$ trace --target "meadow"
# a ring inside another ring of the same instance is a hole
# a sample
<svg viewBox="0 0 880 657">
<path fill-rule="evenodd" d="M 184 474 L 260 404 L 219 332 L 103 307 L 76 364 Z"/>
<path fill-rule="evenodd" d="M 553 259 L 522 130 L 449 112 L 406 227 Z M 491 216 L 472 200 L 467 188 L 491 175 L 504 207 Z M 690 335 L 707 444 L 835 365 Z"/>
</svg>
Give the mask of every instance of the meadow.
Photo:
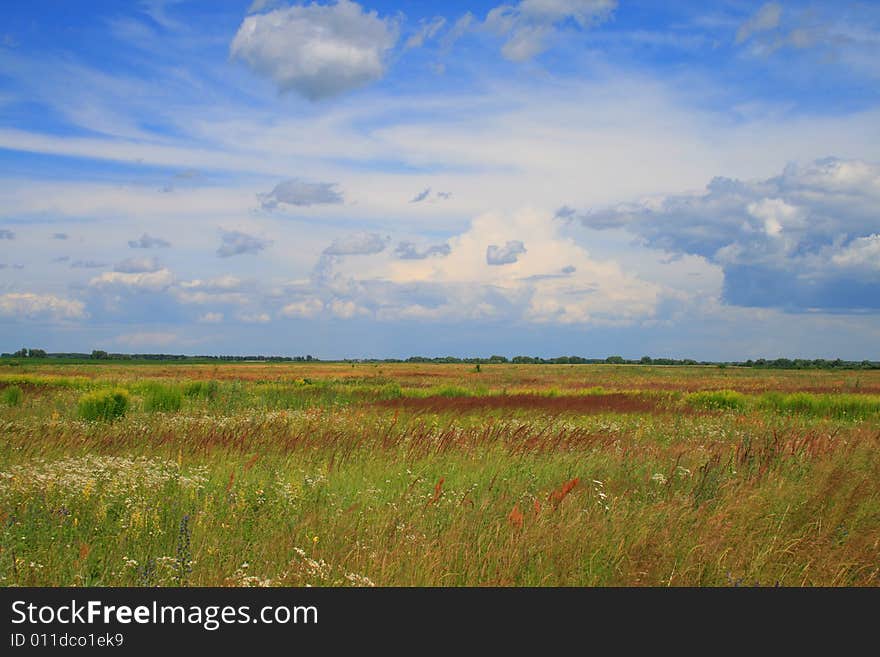
<svg viewBox="0 0 880 657">
<path fill-rule="evenodd" d="M 107 363 L 63 364 L 0 362 L 0 581 L 3 585 L 72 586 L 164 585 L 211 586 L 631 586 L 878 586 L 880 578 L 880 371 L 809 370 L 603 365 L 260 363 L 209 364 Z"/>
</svg>

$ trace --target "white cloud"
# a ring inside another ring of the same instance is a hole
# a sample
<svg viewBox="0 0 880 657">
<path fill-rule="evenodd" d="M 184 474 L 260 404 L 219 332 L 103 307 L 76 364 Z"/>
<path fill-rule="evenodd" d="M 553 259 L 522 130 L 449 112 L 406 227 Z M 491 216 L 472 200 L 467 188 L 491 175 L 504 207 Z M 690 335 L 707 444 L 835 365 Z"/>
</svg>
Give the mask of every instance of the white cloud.
<svg viewBox="0 0 880 657">
<path fill-rule="evenodd" d="M 517 263 L 518 256 L 527 252 L 523 242 L 519 240 L 508 240 L 504 246 L 488 245 L 486 252 L 486 260 L 487 264 L 495 266 Z"/>
<path fill-rule="evenodd" d="M 507 38 L 502 48 L 503 56 L 512 61 L 526 61 L 550 47 L 549 41 L 555 36 L 559 25 L 570 19 L 583 29 L 607 19 L 617 6 L 616 0 L 522 0 L 515 5 L 501 5 L 490 10 L 484 23 L 485 27 L 494 32 Z"/>
<path fill-rule="evenodd" d="M 360 255 L 367 255 L 379 253 L 384 250 L 388 242 L 388 240 L 375 233 L 358 233 L 347 235 L 336 239 L 324 250 L 324 254 L 331 256 Z"/>
<path fill-rule="evenodd" d="M 161 269 L 161 266 L 156 258 L 150 258 L 145 257 L 141 258 L 127 258 L 121 261 L 114 266 L 114 271 L 126 273 L 134 273 L 153 272 Z"/>
<path fill-rule="evenodd" d="M 446 18 L 438 16 L 427 22 L 423 22 L 419 30 L 408 38 L 405 44 L 405 49 L 416 48 L 423 46 L 425 42 L 434 38 L 437 34 L 446 24 Z"/>
<path fill-rule="evenodd" d="M 82 319 L 87 317 L 84 304 L 80 301 L 61 298 L 53 295 L 28 293 L 7 293 L 0 296 L 0 315 L 15 318 L 37 319 L 46 317 L 58 320 L 73 319 Z"/>
<path fill-rule="evenodd" d="M 394 254 L 397 258 L 404 259 L 413 259 L 417 260 L 432 257 L 441 257 L 449 255 L 451 248 L 448 244 L 434 244 L 421 249 L 414 243 L 409 241 L 401 241 L 395 249 Z"/>
<path fill-rule="evenodd" d="M 779 175 L 759 180 L 713 179 L 702 193 L 672 195 L 579 214 L 565 207 L 556 214 L 562 219 L 578 219 L 583 225 L 597 230 L 622 229 L 639 237 L 645 244 L 674 253 L 698 255 L 725 268 L 724 299 L 736 305 L 809 309 L 861 310 L 880 307 L 880 298 L 876 293 L 877 277 L 869 272 L 880 270 L 868 265 L 877 248 L 877 208 L 880 203 L 880 165 L 863 161 L 826 158 L 801 165 L 791 164 Z"/>
<path fill-rule="evenodd" d="M 376 12 L 367 12 L 358 4 L 349 0 L 339 0 L 331 5 L 314 4 L 281 8 L 262 14 L 251 15 L 245 18 L 231 44 L 230 51 L 232 57 L 243 61 L 256 72 L 272 79 L 281 91 L 294 91 L 313 101 L 337 95 L 380 79 L 385 73 L 387 53 L 396 43 L 398 36 L 397 24 L 392 20 L 379 18 Z"/>
<path fill-rule="evenodd" d="M 130 248 L 166 248 L 171 246 L 169 242 L 163 239 L 157 237 L 153 237 L 146 233 L 144 233 L 141 237 L 135 240 L 130 240 L 128 244 Z"/>
<path fill-rule="evenodd" d="M 271 321 L 271 316 L 267 313 L 240 313 L 235 317 L 240 321 L 246 323 L 267 323 Z"/>
<path fill-rule="evenodd" d="M 290 318 L 314 318 L 324 310 L 324 303 L 320 299 L 314 298 L 309 298 L 303 300 L 291 303 L 284 306 L 280 311 L 281 315 Z"/>
<path fill-rule="evenodd" d="M 763 5 L 758 9 L 756 13 L 739 27 L 736 34 L 736 43 L 741 44 L 757 33 L 773 30 L 778 27 L 782 13 L 782 6 L 774 1 Z"/>
<path fill-rule="evenodd" d="M 198 320 L 201 323 L 221 323 L 224 318 L 224 314 L 217 312 L 209 312 L 200 316 Z"/>
<path fill-rule="evenodd" d="M 219 277 L 208 279 L 196 279 L 188 281 L 182 281 L 175 286 L 172 291 L 175 297 L 180 303 L 201 305 L 210 304 L 246 305 L 251 301 L 250 296 L 245 290 L 245 283 L 237 277 L 230 275 L 224 275 Z"/>
<path fill-rule="evenodd" d="M 173 282 L 173 275 L 166 267 L 156 271 L 129 273 L 116 271 L 110 272 L 105 272 L 98 276 L 91 279 L 89 285 L 96 288 L 125 288 L 148 291 L 162 291 L 168 288 Z"/>
<path fill-rule="evenodd" d="M 365 310 L 352 301 L 337 299 L 331 302 L 330 307 L 330 311 L 337 317 L 344 319 L 350 319 L 361 314 L 367 314 Z"/>
<path fill-rule="evenodd" d="M 337 184 L 324 182 L 312 183 L 297 179 L 289 179 L 276 185 L 271 192 L 257 195 L 264 210 L 272 210 L 283 204 L 298 206 L 305 206 L 342 203 L 344 199 L 342 195 L 337 189 Z"/>
<path fill-rule="evenodd" d="M 857 238 L 832 256 L 832 260 L 837 266 L 848 268 L 859 268 L 880 271 L 880 234 L 874 233 L 867 236 Z"/>
<path fill-rule="evenodd" d="M 571 239 L 559 233 L 563 225 L 546 212 L 527 210 L 515 213 L 486 213 L 473 220 L 468 230 L 449 239 L 450 253 L 444 258 L 400 259 L 390 253 L 356 264 L 341 259 L 333 261 L 317 280 L 318 288 L 332 312 L 343 319 L 365 314 L 386 321 L 398 319 L 444 319 L 450 321 L 470 319 L 505 318 L 512 321 L 595 324 L 637 321 L 655 317 L 664 294 L 685 301 L 693 295 L 685 289 L 669 288 L 659 281 L 643 280 L 626 272 L 614 261 L 597 259 Z M 507 243 L 511 234 L 529 236 L 528 253 L 517 250 L 517 260 L 503 267 L 489 265 L 486 261 L 487 246 Z M 548 276 L 565 268 L 565 275 Z M 721 284 L 716 277 L 715 294 Z"/>
<path fill-rule="evenodd" d="M 222 231 L 221 239 L 222 243 L 216 252 L 219 257 L 226 258 L 238 255 L 249 254 L 257 254 L 272 245 L 273 241 L 264 239 L 236 230 L 230 231 Z"/>
</svg>

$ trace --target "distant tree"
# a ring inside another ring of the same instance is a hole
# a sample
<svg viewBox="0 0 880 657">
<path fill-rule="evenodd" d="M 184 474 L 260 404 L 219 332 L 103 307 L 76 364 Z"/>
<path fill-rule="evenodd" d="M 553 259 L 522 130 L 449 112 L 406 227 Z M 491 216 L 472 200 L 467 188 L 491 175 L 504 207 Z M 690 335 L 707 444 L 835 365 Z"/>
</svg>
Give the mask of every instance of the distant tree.
<svg viewBox="0 0 880 657">
<path fill-rule="evenodd" d="M 622 356 L 610 356 L 605 359 L 605 363 L 612 364 L 621 364 L 626 363 Z"/>
<path fill-rule="evenodd" d="M 652 364 L 653 360 L 650 356 L 644 356 L 640 359 L 639 363 L 647 365 Z"/>
<path fill-rule="evenodd" d="M 101 350 L 93 350 L 91 354 L 90 358 L 95 359 L 108 359 L 109 355 L 107 351 Z"/>
</svg>

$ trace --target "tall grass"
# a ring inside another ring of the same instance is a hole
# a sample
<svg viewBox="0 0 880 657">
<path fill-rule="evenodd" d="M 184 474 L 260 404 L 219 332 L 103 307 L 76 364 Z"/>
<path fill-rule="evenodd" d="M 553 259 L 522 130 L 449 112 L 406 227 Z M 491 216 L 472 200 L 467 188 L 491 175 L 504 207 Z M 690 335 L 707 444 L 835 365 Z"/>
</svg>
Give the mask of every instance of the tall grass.
<svg viewBox="0 0 880 657">
<path fill-rule="evenodd" d="M 749 401 L 748 397 L 741 393 L 731 390 L 720 390 L 716 391 L 702 391 L 689 394 L 685 396 L 685 402 L 694 407 L 711 410 L 730 410 L 741 411 L 747 408 Z"/>
<path fill-rule="evenodd" d="M 230 380 L 251 370 L 233 365 L 205 368 L 172 380 L 166 364 L 137 381 L 110 370 L 90 384 L 104 387 L 86 396 L 89 419 L 118 419 L 108 423 L 79 422 L 71 411 L 79 393 L 67 388 L 23 389 L 29 402 L 16 410 L 0 404 L 0 581 L 7 585 L 298 585 L 353 586 L 368 585 L 658 585 L 878 585 L 877 545 L 880 540 L 880 420 L 870 395 L 685 394 L 693 385 L 673 390 L 661 369 L 642 394 L 677 403 L 676 412 L 559 413 L 556 409 L 631 397 L 631 380 L 601 381 L 608 394 L 585 399 L 581 391 L 594 383 L 573 367 L 527 366 L 482 368 L 479 388 L 465 367 L 457 377 L 406 379 L 407 366 L 382 366 L 382 377 L 332 378 L 353 369 L 320 365 L 275 370 L 272 381 Z M 183 402 L 176 413 L 149 413 L 146 400 L 156 386 L 178 392 Z M 133 397 L 145 399 L 119 415 L 98 410 L 114 407 L 111 380 L 126 380 Z M 412 394 L 434 396 L 443 389 L 451 396 L 436 406 L 374 403 Z M 461 405 L 486 406 L 495 400 L 511 404 L 490 413 L 460 411 Z M 200 381 L 191 378 L 208 375 L 222 382 Z M 533 393 L 502 396 L 504 389 Z M 721 411 L 693 413 L 688 408 Z"/>
<path fill-rule="evenodd" d="M 218 382 L 213 380 L 203 381 L 202 380 L 187 382 L 183 387 L 183 394 L 187 397 L 208 400 L 212 400 L 216 398 L 220 387 Z"/>
<path fill-rule="evenodd" d="M 10 385 L 5 388 L 0 395 L 3 403 L 9 406 L 16 406 L 20 405 L 23 399 L 23 392 L 21 388 L 15 385 Z"/>
<path fill-rule="evenodd" d="M 156 383 L 149 383 L 144 390 L 144 409 L 148 412 L 176 412 L 181 409 L 183 398 L 183 394 L 179 385 L 168 385 Z"/>
<path fill-rule="evenodd" d="M 786 395 L 778 393 L 765 393 L 758 401 L 758 407 L 780 413 L 799 414 L 818 417 L 828 417 L 840 419 L 863 419 L 880 414 L 880 396 L 849 394 L 820 395 L 805 393 L 795 393 Z"/>
<path fill-rule="evenodd" d="M 78 402 L 78 413 L 81 418 L 90 421 L 111 421 L 123 417 L 129 407 L 130 399 L 128 392 L 122 389 L 97 391 L 83 395 Z"/>
</svg>

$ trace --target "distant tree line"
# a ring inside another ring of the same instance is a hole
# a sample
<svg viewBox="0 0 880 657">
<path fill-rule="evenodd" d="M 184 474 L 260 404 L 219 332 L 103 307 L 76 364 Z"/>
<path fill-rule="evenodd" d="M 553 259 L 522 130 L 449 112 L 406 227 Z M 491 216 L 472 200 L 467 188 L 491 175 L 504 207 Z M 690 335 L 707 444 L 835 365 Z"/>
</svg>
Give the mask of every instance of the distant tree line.
<svg viewBox="0 0 880 657">
<path fill-rule="evenodd" d="M 610 364 L 633 365 L 690 366 L 744 367 L 763 369 L 880 369 L 880 361 L 863 360 L 859 361 L 836 359 L 751 359 L 744 361 L 699 361 L 692 359 L 653 358 L 647 355 L 637 359 L 626 359 L 618 355 L 601 358 L 586 358 L 579 356 L 563 356 L 548 358 L 521 355 L 510 358 L 498 355 L 487 357 L 433 357 L 415 356 L 405 359 L 345 359 L 326 362 L 365 363 L 388 363 L 487 364 Z M 244 356 L 222 355 L 208 355 L 192 356 L 180 354 L 132 354 L 112 353 L 102 350 L 94 350 L 90 353 L 48 353 L 42 349 L 23 348 L 13 353 L 1 353 L 0 358 L 40 358 L 123 361 L 166 361 L 235 362 L 252 361 L 275 362 L 316 362 L 320 360 L 312 355 L 298 356 L 274 356 L 258 355 Z"/>
<path fill-rule="evenodd" d="M 112 353 L 102 350 L 94 350 L 90 353 L 72 352 L 58 352 L 48 353 L 44 350 L 23 348 L 13 353 L 1 353 L 0 358 L 39 358 L 84 360 L 139 361 L 213 361 L 232 362 L 255 361 L 282 362 L 310 362 L 319 360 L 310 355 L 290 357 L 284 356 L 248 355 L 243 356 L 233 355 L 201 355 L 193 356 L 181 354 L 161 354 L 152 353 L 138 354 Z"/>
</svg>

